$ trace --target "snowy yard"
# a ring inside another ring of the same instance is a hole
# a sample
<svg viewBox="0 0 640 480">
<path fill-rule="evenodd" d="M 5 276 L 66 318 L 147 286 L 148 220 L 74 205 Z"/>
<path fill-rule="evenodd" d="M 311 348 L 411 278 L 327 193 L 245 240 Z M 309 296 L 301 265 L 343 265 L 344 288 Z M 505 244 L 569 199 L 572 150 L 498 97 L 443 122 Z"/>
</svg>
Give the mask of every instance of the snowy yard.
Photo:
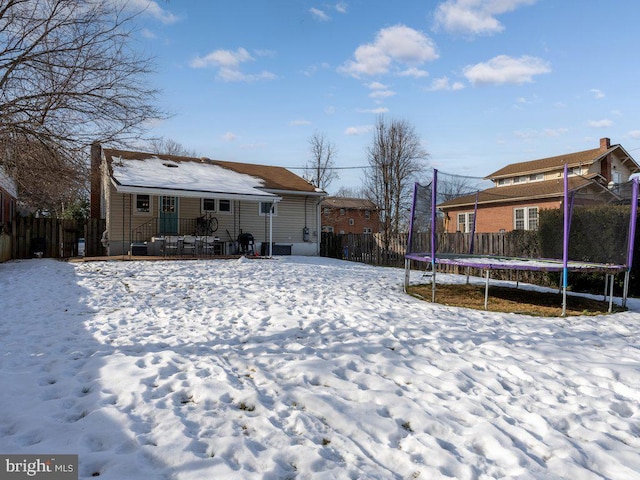
<svg viewBox="0 0 640 480">
<path fill-rule="evenodd" d="M 418 300 L 402 293 L 403 270 L 368 266 L 320 258 L 282 257 L 272 260 L 64 263 L 46 259 L 0 263 L 0 453 L 78 453 L 81 478 L 126 479 L 546 479 L 640 479 L 640 303 L 632 299 L 629 312 L 600 317 L 542 318 L 451 308 Z"/>
</svg>

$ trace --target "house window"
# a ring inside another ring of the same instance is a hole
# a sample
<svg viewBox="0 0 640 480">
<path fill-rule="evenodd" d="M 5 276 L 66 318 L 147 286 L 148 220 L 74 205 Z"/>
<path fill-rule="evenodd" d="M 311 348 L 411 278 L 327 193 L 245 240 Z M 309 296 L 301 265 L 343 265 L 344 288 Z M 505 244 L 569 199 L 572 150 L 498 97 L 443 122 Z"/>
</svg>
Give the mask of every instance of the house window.
<svg viewBox="0 0 640 480">
<path fill-rule="evenodd" d="M 530 174 L 529 180 L 533 182 L 534 181 L 540 181 L 544 180 L 544 175 L 542 174 L 532 174 L 531 176 Z"/>
<path fill-rule="evenodd" d="M 458 222 L 457 231 L 464 233 L 470 233 L 474 226 L 474 214 L 469 212 L 467 213 L 458 213 Z"/>
<path fill-rule="evenodd" d="M 569 176 L 581 175 L 582 173 L 582 167 L 578 166 L 579 167 L 573 167 L 568 169 L 568 172 Z"/>
<path fill-rule="evenodd" d="M 322 232 L 329 233 L 333 233 L 334 231 L 334 227 L 332 226 L 322 226 Z"/>
<path fill-rule="evenodd" d="M 618 184 L 622 183 L 622 174 L 619 172 L 616 171 L 612 172 L 612 179 L 614 184 Z"/>
<path fill-rule="evenodd" d="M 211 198 L 203 198 L 202 201 L 202 212 L 214 212 L 216 211 L 215 204 L 215 199 Z"/>
<path fill-rule="evenodd" d="M 163 196 L 161 202 L 161 212 L 164 213 L 175 213 L 176 211 L 176 197 Z"/>
<path fill-rule="evenodd" d="M 538 226 L 538 207 L 523 207 L 514 209 L 514 229 L 519 230 L 537 230 Z"/>
<path fill-rule="evenodd" d="M 323 210 L 324 215 L 329 215 L 331 210 L 329 207 L 324 207 Z"/>
<path fill-rule="evenodd" d="M 370 227 L 364 227 L 363 233 L 366 234 L 372 234 L 372 228 Z"/>
<path fill-rule="evenodd" d="M 341 215 L 345 215 L 346 214 L 346 210 L 343 208 L 342 207 L 339 211 L 340 216 Z"/>
<path fill-rule="evenodd" d="M 348 222 L 350 226 L 352 226 L 356 223 L 355 222 L 353 218 L 349 218 L 349 221 Z"/>
<path fill-rule="evenodd" d="M 507 185 L 511 183 L 511 179 L 506 179 L 502 178 L 504 179 L 499 179 L 497 183 L 498 186 L 502 186 Z"/>
<path fill-rule="evenodd" d="M 259 214 L 260 216 L 264 216 L 269 215 L 270 211 L 272 215 L 273 216 L 277 216 L 277 210 L 276 205 L 275 203 L 267 202 L 260 202 L 259 207 Z"/>
<path fill-rule="evenodd" d="M 136 213 L 150 213 L 150 195 L 136 194 L 135 202 L 136 208 Z"/>
<path fill-rule="evenodd" d="M 515 184 L 522 183 L 526 183 L 529 179 L 529 177 L 527 176 L 519 176 L 513 178 L 513 183 Z"/>
<path fill-rule="evenodd" d="M 370 219 L 371 215 L 371 211 L 369 210 L 365 210 L 365 219 Z"/>
<path fill-rule="evenodd" d="M 218 211 L 221 213 L 225 213 L 229 214 L 232 213 L 232 204 L 231 200 L 225 199 L 222 199 L 218 200 Z"/>
</svg>

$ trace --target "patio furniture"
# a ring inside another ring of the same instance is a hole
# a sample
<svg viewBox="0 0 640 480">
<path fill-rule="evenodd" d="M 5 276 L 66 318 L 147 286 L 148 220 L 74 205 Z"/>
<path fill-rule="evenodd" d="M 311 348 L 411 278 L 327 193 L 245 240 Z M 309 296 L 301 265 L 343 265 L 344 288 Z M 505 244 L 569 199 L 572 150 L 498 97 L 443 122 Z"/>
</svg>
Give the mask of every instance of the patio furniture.
<svg viewBox="0 0 640 480">
<path fill-rule="evenodd" d="M 185 235 L 182 239 L 182 247 L 180 253 L 184 255 L 189 255 L 196 256 L 196 237 L 192 235 Z"/>
<path fill-rule="evenodd" d="M 168 235 L 164 237 L 163 247 L 163 251 L 164 255 L 178 255 L 181 249 L 182 239 L 181 237 L 174 235 Z"/>
<path fill-rule="evenodd" d="M 216 236 L 204 236 L 200 238 L 200 248 L 199 250 L 202 255 L 224 255 L 224 243 L 220 242 L 220 238 Z"/>
</svg>

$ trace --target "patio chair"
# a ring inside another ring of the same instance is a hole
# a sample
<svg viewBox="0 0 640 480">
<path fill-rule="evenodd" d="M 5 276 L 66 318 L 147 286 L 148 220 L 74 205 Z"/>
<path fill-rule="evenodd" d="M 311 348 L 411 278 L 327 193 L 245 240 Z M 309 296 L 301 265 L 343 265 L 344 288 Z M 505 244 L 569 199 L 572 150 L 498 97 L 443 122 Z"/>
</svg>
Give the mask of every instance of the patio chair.
<svg viewBox="0 0 640 480">
<path fill-rule="evenodd" d="M 163 251 L 164 255 L 177 255 L 180 250 L 180 237 L 173 235 L 168 235 L 164 237 Z"/>
<path fill-rule="evenodd" d="M 192 235 L 184 235 L 182 242 L 182 246 L 181 253 L 185 255 L 189 255 L 196 256 L 196 237 Z"/>
<path fill-rule="evenodd" d="M 218 255 L 222 254 L 222 250 L 219 237 L 209 236 L 205 236 L 201 238 L 201 250 L 203 255 Z"/>
</svg>

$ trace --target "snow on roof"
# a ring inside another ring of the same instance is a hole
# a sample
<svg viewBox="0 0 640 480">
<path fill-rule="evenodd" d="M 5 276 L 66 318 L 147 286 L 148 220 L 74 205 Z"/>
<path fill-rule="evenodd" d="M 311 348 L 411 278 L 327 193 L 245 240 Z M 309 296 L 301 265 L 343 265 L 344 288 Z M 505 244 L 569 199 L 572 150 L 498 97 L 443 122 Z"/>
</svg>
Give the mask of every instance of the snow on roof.
<svg viewBox="0 0 640 480">
<path fill-rule="evenodd" d="M 2 166 L 0 166 L 0 188 L 5 190 L 8 194 L 17 199 L 18 194 L 17 190 L 17 186 L 14 180 L 7 174 Z"/>
<path fill-rule="evenodd" d="M 264 183 L 261 179 L 248 175 L 239 173 L 207 162 L 187 161 L 176 162 L 155 157 L 139 160 L 123 159 L 113 155 L 112 160 L 112 175 L 118 185 L 115 187 L 120 191 L 132 191 L 136 189 L 150 189 L 179 190 L 183 196 L 187 192 L 191 192 L 197 195 L 204 193 L 232 195 L 242 195 L 279 198 L 277 196 L 262 190 Z"/>
</svg>

